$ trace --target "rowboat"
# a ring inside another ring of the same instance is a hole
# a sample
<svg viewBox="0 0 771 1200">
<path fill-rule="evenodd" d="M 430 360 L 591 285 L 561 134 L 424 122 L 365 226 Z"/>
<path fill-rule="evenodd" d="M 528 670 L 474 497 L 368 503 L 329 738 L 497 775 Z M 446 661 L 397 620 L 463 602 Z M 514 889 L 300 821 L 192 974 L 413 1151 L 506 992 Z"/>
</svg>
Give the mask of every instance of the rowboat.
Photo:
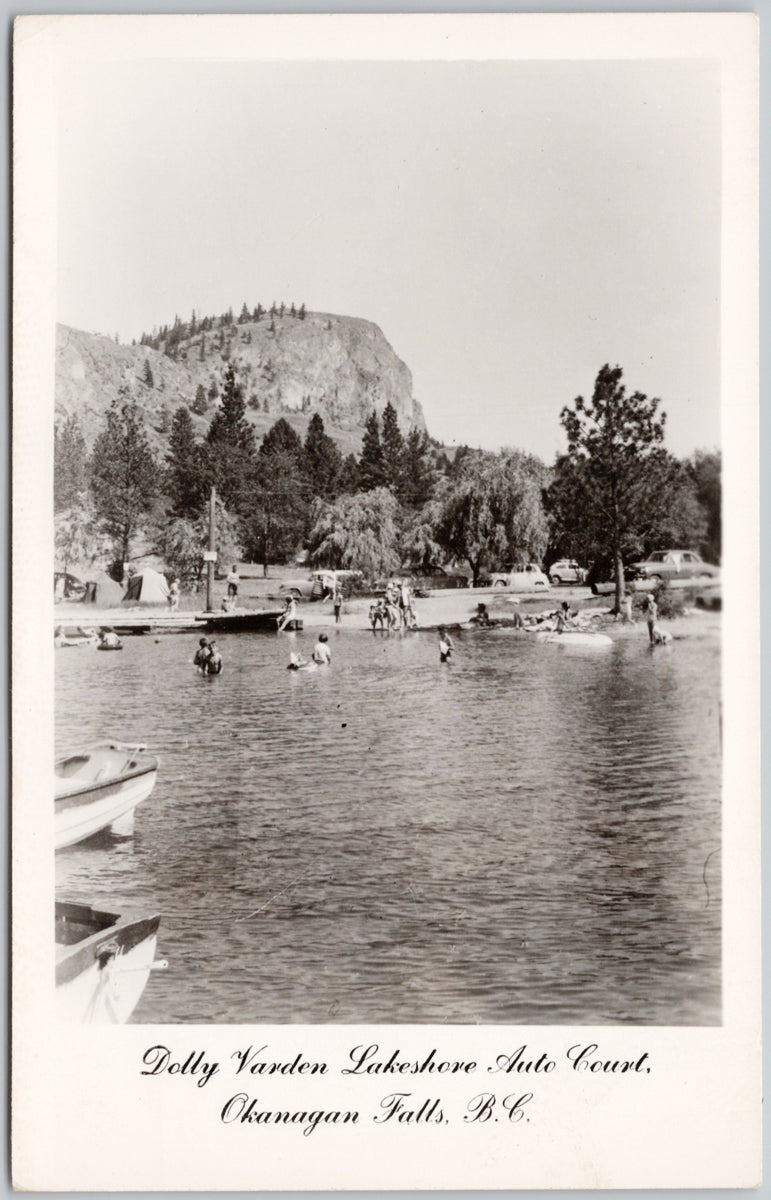
<svg viewBox="0 0 771 1200">
<path fill-rule="evenodd" d="M 155 784 L 159 759 L 134 747 L 108 742 L 58 760 L 55 766 L 55 849 L 61 849 L 81 841 L 109 826 L 118 836 L 132 833 L 134 811 L 137 805 L 149 796 Z"/>
<path fill-rule="evenodd" d="M 55 910 L 55 949 L 56 1009 L 60 1018 L 67 1021 L 85 1023 L 126 1023 L 133 1012 L 144 990 L 151 970 L 166 968 L 166 961 L 154 961 L 160 916 L 142 917 L 97 910 L 81 903 L 56 901 Z"/>
</svg>

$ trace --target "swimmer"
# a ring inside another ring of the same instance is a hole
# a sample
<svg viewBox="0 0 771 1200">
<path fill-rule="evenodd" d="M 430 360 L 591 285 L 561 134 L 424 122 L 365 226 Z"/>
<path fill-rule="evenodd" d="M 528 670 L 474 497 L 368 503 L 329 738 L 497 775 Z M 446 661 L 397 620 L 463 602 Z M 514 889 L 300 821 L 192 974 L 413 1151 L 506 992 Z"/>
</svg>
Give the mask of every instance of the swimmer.
<svg viewBox="0 0 771 1200">
<path fill-rule="evenodd" d="M 318 665 L 325 665 L 331 663 L 331 653 L 328 644 L 328 638 L 325 633 L 321 633 L 313 650 L 312 657 L 314 662 Z"/>
<path fill-rule="evenodd" d="M 450 658 L 454 649 L 454 645 L 450 636 L 447 632 L 445 627 L 441 626 L 438 630 L 440 657 L 440 662 L 447 662 Z"/>
<path fill-rule="evenodd" d="M 207 663 L 211 653 L 208 640 L 205 636 L 199 639 L 199 647 L 193 660 L 194 664 L 202 674 L 206 674 Z"/>
</svg>

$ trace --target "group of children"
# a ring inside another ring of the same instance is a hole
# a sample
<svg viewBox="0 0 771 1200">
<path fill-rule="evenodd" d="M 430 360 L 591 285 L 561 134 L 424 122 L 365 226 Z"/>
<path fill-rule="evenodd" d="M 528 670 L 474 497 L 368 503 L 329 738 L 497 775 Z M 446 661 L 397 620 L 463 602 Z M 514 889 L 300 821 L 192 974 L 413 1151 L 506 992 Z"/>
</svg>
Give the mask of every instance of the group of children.
<svg viewBox="0 0 771 1200">
<path fill-rule="evenodd" d="M 373 632 L 378 626 L 382 629 L 395 630 L 402 628 L 413 630 L 418 629 L 413 594 L 407 582 L 399 584 L 391 580 L 383 596 L 376 604 L 370 606 L 369 619 Z"/>
</svg>

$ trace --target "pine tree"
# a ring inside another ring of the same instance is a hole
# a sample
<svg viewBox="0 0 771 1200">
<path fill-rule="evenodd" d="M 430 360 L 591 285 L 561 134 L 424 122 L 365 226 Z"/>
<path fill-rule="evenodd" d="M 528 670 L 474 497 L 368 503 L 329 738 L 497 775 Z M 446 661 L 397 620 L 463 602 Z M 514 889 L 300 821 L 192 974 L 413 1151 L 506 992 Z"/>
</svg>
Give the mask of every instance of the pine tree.
<svg viewBox="0 0 771 1200">
<path fill-rule="evenodd" d="M 158 472 L 145 430 L 143 417 L 135 401 L 131 402 L 123 389 L 121 396 L 113 402 L 105 417 L 105 426 L 95 441 L 90 464 L 90 484 L 97 515 L 114 542 L 121 562 L 129 558 L 130 543 L 143 517 L 148 515 L 157 492 Z"/>
<path fill-rule="evenodd" d="M 195 398 L 192 405 L 192 412 L 198 415 L 204 415 L 208 407 L 208 403 L 206 393 L 203 385 L 199 383 L 196 390 Z"/>
<path fill-rule="evenodd" d="M 145 358 L 142 380 L 143 384 L 149 388 L 154 388 L 154 379 L 149 359 Z"/>
<path fill-rule="evenodd" d="M 299 312 L 299 319 L 304 320 L 306 316 L 306 307 L 304 303 L 302 303 Z"/>
<path fill-rule="evenodd" d="M 404 450 L 402 483 L 400 499 L 403 504 L 413 509 L 418 509 L 432 499 L 436 486 L 436 473 L 432 463 L 431 450 L 426 433 L 413 426 L 406 440 Z"/>
<path fill-rule="evenodd" d="M 200 353 L 199 357 L 201 362 L 205 361 L 206 351 L 206 347 L 205 336 L 202 332 L 201 336 L 200 347 Z"/>
<path fill-rule="evenodd" d="M 217 488 L 227 509 L 232 512 L 240 512 L 246 483 L 254 464 L 255 452 L 254 430 L 246 418 L 246 407 L 242 389 L 236 379 L 234 367 L 230 363 L 225 373 L 220 404 L 213 418 L 206 436 L 206 455 L 209 471 L 209 479 Z"/>
<path fill-rule="evenodd" d="M 87 456 L 86 445 L 77 416 L 71 414 L 62 425 L 56 424 L 54 440 L 54 511 L 58 512 L 73 508 L 79 502 L 88 485 Z"/>
<path fill-rule="evenodd" d="M 321 416 L 317 412 L 310 419 L 304 443 L 305 470 L 307 474 L 312 494 L 330 500 L 336 498 L 338 478 L 342 469 L 342 457 L 334 440 L 326 434 Z"/>
<path fill-rule="evenodd" d="M 381 443 L 383 460 L 385 485 L 391 488 L 397 496 L 401 493 L 403 474 L 404 439 L 399 426 L 396 411 L 389 400 L 383 412 Z"/>
<path fill-rule="evenodd" d="M 373 410 L 366 422 L 361 455 L 359 461 L 359 468 L 360 486 L 363 492 L 384 486 L 385 474 L 385 466 L 380 434 L 380 424 L 377 412 Z"/>
<path fill-rule="evenodd" d="M 243 324 L 248 322 L 250 318 L 248 309 L 245 300 L 242 305 L 241 312 L 238 319 L 238 324 Z"/>
<path fill-rule="evenodd" d="M 170 500 L 172 515 L 179 517 L 193 517 L 197 514 L 206 495 L 206 478 L 200 447 L 196 438 L 189 410 L 183 405 L 178 408 L 173 417 L 166 458 L 165 489 Z"/>
</svg>

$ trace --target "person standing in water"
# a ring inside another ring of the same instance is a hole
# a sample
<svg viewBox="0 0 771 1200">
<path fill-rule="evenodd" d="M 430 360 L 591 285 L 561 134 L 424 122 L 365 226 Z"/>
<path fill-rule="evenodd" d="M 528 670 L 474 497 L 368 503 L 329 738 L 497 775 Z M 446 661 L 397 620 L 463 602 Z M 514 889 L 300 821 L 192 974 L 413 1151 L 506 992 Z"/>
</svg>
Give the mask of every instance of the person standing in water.
<svg viewBox="0 0 771 1200">
<path fill-rule="evenodd" d="M 440 657 L 440 662 L 447 662 L 450 658 L 454 649 L 452 640 L 445 627 L 441 626 L 438 630 Z"/>
<path fill-rule="evenodd" d="M 342 594 L 338 583 L 337 585 L 336 583 L 333 595 L 333 607 L 335 619 L 335 624 L 340 624 L 341 620 Z"/>
<path fill-rule="evenodd" d="M 656 626 L 658 614 L 657 605 L 655 599 L 651 593 L 648 593 L 646 597 L 646 618 L 650 643 L 655 645 L 656 639 Z"/>
</svg>

